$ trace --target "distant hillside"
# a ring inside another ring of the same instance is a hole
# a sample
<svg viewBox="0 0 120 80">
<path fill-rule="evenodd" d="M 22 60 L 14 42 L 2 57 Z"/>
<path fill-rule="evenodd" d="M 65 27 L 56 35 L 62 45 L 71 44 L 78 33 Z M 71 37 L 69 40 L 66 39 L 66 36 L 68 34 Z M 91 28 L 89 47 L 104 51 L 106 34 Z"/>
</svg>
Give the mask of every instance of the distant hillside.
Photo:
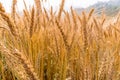
<svg viewBox="0 0 120 80">
<path fill-rule="evenodd" d="M 89 7 L 84 9 L 82 8 L 76 8 L 75 10 L 79 13 L 84 10 L 88 11 L 92 8 L 96 9 L 95 10 L 95 13 L 99 15 L 100 14 L 103 12 L 103 9 L 105 13 L 109 16 L 113 16 L 117 14 L 120 10 L 120 0 L 111 0 L 107 2 L 99 2 Z"/>
</svg>

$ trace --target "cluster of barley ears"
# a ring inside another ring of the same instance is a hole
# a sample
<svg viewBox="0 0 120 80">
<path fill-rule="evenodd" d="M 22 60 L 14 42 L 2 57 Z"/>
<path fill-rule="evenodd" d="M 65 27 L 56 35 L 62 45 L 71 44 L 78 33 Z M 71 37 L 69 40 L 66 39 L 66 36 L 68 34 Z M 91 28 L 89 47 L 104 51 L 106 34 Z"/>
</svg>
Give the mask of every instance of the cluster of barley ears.
<svg viewBox="0 0 120 80">
<path fill-rule="evenodd" d="M 53 11 L 52 6 L 49 12 L 41 6 L 41 0 L 34 0 L 35 4 L 31 9 L 27 8 L 25 0 L 23 1 L 25 8 L 22 13 L 22 15 L 17 12 L 16 8 L 17 0 L 13 0 L 11 9 L 11 13 L 7 13 L 1 3 L 0 6 L 0 60 L 0 80 L 120 80 L 120 18 L 119 20 L 120 15 L 116 15 L 114 18 L 114 24 L 111 17 L 106 17 L 104 13 L 100 16 L 94 15 L 94 8 L 88 13 L 83 11 L 81 14 L 77 14 L 71 6 L 71 12 L 64 11 L 65 0 L 62 0 L 58 13 Z"/>
</svg>

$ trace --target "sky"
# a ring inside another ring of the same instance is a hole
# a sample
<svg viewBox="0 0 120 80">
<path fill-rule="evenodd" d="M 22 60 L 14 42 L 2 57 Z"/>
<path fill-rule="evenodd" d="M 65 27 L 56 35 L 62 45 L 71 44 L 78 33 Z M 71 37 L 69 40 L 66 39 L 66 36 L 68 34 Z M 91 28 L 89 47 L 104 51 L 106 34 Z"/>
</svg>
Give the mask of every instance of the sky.
<svg viewBox="0 0 120 80">
<path fill-rule="evenodd" d="M 80 8 L 78 7 L 82 8 L 85 8 L 98 2 L 99 1 L 104 1 L 102 2 L 108 1 L 110 0 L 66 0 L 65 3 L 65 8 L 66 10 L 70 8 L 72 6 L 75 8 Z M 62 0 L 47 0 L 47 2 L 46 3 L 42 3 L 43 6 L 44 4 L 44 7 L 48 9 L 52 6 L 53 6 L 53 10 L 57 10 L 58 9 L 60 4 Z M 10 13 L 11 8 L 12 0 L 0 0 L 1 3 L 3 3 L 3 5 L 8 13 L 9 11 Z M 23 0 L 16 0 L 18 1 L 17 5 L 17 9 L 21 11 L 22 9 L 23 11 L 24 7 Z M 25 0 L 25 1 L 28 6 L 29 7 L 33 5 L 34 4 L 34 0 Z"/>
</svg>

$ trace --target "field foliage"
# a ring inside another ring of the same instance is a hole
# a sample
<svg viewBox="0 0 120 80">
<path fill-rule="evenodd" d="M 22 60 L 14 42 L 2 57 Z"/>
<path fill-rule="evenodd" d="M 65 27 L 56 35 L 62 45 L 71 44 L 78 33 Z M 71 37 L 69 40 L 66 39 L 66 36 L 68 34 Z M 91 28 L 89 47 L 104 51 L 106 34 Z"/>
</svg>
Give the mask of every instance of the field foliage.
<svg viewBox="0 0 120 80">
<path fill-rule="evenodd" d="M 94 9 L 90 9 L 89 13 L 83 12 L 81 14 L 77 14 L 71 6 L 69 13 L 63 9 L 65 0 L 62 0 L 59 11 L 54 13 L 52 6 L 49 12 L 44 8 L 41 7 L 41 0 L 34 0 L 35 4 L 31 9 L 27 9 L 25 1 L 23 0 L 25 8 L 20 15 L 16 10 L 16 5 L 17 1 L 13 0 L 11 13 L 7 13 L 1 3 L 0 5 L 0 80 L 120 80 L 120 23 L 119 14 L 115 16 L 114 22 L 109 19 L 104 13 L 100 16 L 94 15 Z"/>
</svg>

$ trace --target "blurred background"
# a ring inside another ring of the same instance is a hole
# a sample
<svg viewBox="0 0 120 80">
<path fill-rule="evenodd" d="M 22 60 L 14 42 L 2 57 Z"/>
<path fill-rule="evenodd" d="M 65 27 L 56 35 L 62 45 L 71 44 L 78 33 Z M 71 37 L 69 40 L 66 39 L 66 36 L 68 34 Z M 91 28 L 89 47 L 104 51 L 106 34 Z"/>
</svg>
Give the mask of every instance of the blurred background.
<svg viewBox="0 0 120 80">
<path fill-rule="evenodd" d="M 64 9 L 68 11 L 69 11 L 71 6 L 75 9 L 78 14 L 82 12 L 83 10 L 88 11 L 92 8 L 96 9 L 95 10 L 95 13 L 98 15 L 102 13 L 104 10 L 104 13 L 107 13 L 105 14 L 109 16 L 113 16 L 117 14 L 118 14 L 118 13 L 120 10 L 120 0 L 66 0 L 65 3 Z M 42 1 L 41 5 L 47 9 L 45 10 L 48 10 L 49 11 L 51 6 L 52 6 L 54 11 L 60 10 L 59 9 L 59 7 L 62 0 L 42 0 Z M 8 13 L 9 11 L 10 13 L 11 9 L 12 0 L 0 0 L 0 1 L 3 5 Z M 24 10 L 24 5 L 23 0 L 17 0 L 17 6 L 16 6 L 18 11 L 22 12 L 23 8 Z M 30 8 L 34 5 L 34 0 L 25 0 L 27 7 Z"/>
</svg>

